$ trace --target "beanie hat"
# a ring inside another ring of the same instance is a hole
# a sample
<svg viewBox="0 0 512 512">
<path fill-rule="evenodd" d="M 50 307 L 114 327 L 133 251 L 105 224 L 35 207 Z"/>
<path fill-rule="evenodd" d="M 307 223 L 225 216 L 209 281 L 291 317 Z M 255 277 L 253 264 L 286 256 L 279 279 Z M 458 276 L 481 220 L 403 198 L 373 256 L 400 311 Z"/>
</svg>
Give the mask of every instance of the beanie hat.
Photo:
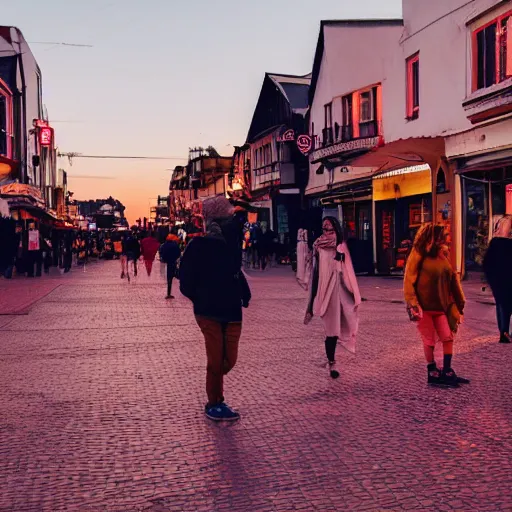
<svg viewBox="0 0 512 512">
<path fill-rule="evenodd" d="M 207 224 L 215 220 L 224 219 L 232 217 L 234 213 L 234 208 L 229 201 L 229 200 L 222 196 L 216 196 L 218 197 L 207 198 L 203 203 L 203 215 Z"/>
</svg>

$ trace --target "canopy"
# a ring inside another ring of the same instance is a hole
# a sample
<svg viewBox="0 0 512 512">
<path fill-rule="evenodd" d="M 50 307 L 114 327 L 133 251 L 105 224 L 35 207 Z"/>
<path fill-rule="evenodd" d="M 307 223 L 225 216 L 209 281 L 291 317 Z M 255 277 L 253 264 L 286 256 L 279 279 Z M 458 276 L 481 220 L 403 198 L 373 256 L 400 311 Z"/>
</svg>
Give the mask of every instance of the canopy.
<svg viewBox="0 0 512 512">
<path fill-rule="evenodd" d="M 383 146 L 375 148 L 367 153 L 351 160 L 350 165 L 354 167 L 374 167 L 376 175 L 382 173 L 422 164 L 428 164 L 433 174 L 440 168 L 441 161 L 445 156 L 445 142 L 443 137 L 421 137 L 417 138 L 402 139 L 385 144 Z"/>
</svg>

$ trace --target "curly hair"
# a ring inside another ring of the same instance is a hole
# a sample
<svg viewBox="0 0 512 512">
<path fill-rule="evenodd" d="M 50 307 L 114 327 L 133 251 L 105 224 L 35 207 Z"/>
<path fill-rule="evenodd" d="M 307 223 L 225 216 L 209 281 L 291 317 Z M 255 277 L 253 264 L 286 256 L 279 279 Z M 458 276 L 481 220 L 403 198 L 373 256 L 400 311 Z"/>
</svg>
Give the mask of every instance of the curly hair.
<svg viewBox="0 0 512 512">
<path fill-rule="evenodd" d="M 430 256 L 435 257 L 438 253 L 443 241 L 444 241 L 445 227 L 441 225 L 435 225 L 431 223 L 423 224 L 418 230 L 413 245 L 414 249 L 419 252 L 422 257 Z"/>
</svg>

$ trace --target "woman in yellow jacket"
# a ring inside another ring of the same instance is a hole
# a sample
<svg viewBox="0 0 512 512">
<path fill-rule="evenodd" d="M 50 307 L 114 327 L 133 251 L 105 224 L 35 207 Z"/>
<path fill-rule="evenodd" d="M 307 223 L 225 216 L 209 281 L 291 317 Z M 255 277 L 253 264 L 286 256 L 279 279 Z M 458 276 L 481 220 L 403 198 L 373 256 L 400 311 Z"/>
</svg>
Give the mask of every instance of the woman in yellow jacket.
<svg viewBox="0 0 512 512">
<path fill-rule="evenodd" d="M 413 248 L 406 265 L 404 284 L 404 293 L 410 318 L 417 323 L 419 333 L 423 343 L 428 373 L 428 384 L 447 387 L 459 387 L 460 383 L 469 384 L 468 380 L 457 376 L 451 365 L 453 350 L 454 336 L 462 319 L 465 303 L 465 299 L 458 276 L 453 270 L 447 256 L 445 227 L 426 224 L 419 229 L 414 242 Z M 437 339 L 443 344 L 444 362 L 442 370 L 438 369 L 434 357 L 435 344 Z"/>
</svg>

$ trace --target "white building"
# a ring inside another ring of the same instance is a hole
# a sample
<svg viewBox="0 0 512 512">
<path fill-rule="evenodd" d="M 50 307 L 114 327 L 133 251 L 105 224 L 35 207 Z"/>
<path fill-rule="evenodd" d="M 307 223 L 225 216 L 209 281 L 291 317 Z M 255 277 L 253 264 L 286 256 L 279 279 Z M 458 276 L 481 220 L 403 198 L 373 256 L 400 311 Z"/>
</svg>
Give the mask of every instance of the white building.
<svg viewBox="0 0 512 512">
<path fill-rule="evenodd" d="M 492 215 L 512 212 L 512 63 L 512 0 L 431 0 L 427 3 L 416 0 L 403 0 L 403 24 L 368 26 L 364 23 L 327 22 L 321 26 L 327 50 L 323 50 L 322 33 L 316 53 L 323 52 L 322 63 L 311 107 L 311 122 L 329 128 L 329 115 L 327 107 L 322 125 L 321 103 L 333 98 L 333 117 L 341 127 L 347 124 L 346 109 L 335 106 L 338 96 L 367 85 L 381 86 L 376 98 L 376 118 L 381 124 L 382 143 L 365 154 L 354 155 L 353 151 L 373 146 L 375 141 L 367 141 L 359 132 L 359 139 L 348 146 L 332 144 L 329 133 L 322 141 L 322 147 L 311 155 L 309 193 L 324 194 L 322 187 L 335 188 L 354 184 L 359 177 L 372 176 L 374 259 L 378 271 L 385 272 L 403 267 L 403 251 L 420 223 L 432 220 L 446 224 L 452 234 L 452 258 L 460 272 L 478 270 L 492 227 Z M 330 154 L 340 156 L 331 174 L 319 171 L 317 157 Z M 340 208 L 346 226 L 359 218 L 346 220 L 345 209 Z M 361 95 L 358 110 L 361 116 L 365 113 Z M 367 55 L 370 44 L 375 54 Z"/>
</svg>

